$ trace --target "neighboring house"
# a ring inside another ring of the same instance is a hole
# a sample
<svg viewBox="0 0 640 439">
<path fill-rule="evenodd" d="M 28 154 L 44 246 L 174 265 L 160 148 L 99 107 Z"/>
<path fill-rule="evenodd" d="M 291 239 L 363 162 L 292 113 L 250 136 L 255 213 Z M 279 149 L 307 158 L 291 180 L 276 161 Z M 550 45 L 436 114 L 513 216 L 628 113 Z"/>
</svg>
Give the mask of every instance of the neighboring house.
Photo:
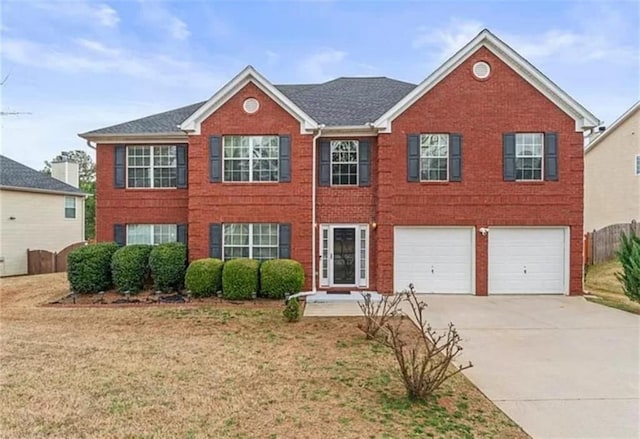
<svg viewBox="0 0 640 439">
<path fill-rule="evenodd" d="M 629 223 L 633 220 L 640 221 L 640 100 L 626 112 L 607 129 L 588 144 L 585 150 L 585 231 L 597 230 L 612 224 Z"/>
<path fill-rule="evenodd" d="M 71 162 L 52 162 L 52 176 L 46 175 L 4 156 L 0 156 L 0 276 L 27 274 L 27 249 L 39 249 L 57 252 L 70 245 L 84 240 L 84 205 L 85 195 L 78 187 L 78 164 Z"/>
<path fill-rule="evenodd" d="M 157 243 L 176 240 L 188 243 L 190 259 L 213 257 L 293 258 L 304 264 L 308 289 L 400 291 L 413 282 L 418 292 L 485 294 L 526 293 L 575 294 L 582 293 L 583 185 L 583 130 L 597 126 L 600 121 L 488 30 L 484 30 L 419 85 L 386 78 L 340 78 L 321 84 L 275 85 L 249 66 L 207 101 L 80 135 L 97 144 L 97 240 L 124 243 Z"/>
</svg>

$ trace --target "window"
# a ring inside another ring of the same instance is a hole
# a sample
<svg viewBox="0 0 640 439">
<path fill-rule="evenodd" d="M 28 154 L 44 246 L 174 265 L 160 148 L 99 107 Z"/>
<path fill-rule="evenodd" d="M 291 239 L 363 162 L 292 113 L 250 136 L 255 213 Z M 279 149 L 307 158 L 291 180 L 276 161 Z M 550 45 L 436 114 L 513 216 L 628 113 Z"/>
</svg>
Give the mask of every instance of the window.
<svg viewBox="0 0 640 439">
<path fill-rule="evenodd" d="M 279 228 L 277 224 L 223 224 L 223 254 L 224 260 L 228 260 L 238 258 L 251 258 L 259 260 L 263 260 L 274 259 L 278 257 Z"/>
<path fill-rule="evenodd" d="M 170 242 L 177 242 L 177 224 L 129 224 L 127 227 L 127 234 L 126 241 L 127 245 L 134 244 L 146 244 L 155 245 Z"/>
<path fill-rule="evenodd" d="M 67 196 L 66 195 L 64 204 L 65 210 L 65 218 L 71 219 L 76 218 L 76 197 Z"/>
<path fill-rule="evenodd" d="M 448 176 L 449 134 L 422 134 L 420 137 L 420 181 L 448 181 Z"/>
<path fill-rule="evenodd" d="M 166 146 L 127 146 L 127 167 L 128 183 L 127 187 L 132 188 L 173 188 L 177 187 L 177 170 L 176 145 L 170 145 Z"/>
<path fill-rule="evenodd" d="M 277 182 L 279 178 L 279 136 L 224 136 L 223 141 L 224 175 L 224 182 Z"/>
<path fill-rule="evenodd" d="M 543 139 L 544 137 L 542 133 L 519 133 L 515 135 L 516 163 L 516 180 L 542 180 L 543 146 Z"/>
<path fill-rule="evenodd" d="M 331 185 L 358 185 L 358 141 L 352 140 L 346 140 L 344 141 L 331 141 Z"/>
<path fill-rule="evenodd" d="M 640 154 L 638 155 L 636 155 L 636 160 L 635 165 L 636 175 L 639 176 L 640 176 Z"/>
</svg>

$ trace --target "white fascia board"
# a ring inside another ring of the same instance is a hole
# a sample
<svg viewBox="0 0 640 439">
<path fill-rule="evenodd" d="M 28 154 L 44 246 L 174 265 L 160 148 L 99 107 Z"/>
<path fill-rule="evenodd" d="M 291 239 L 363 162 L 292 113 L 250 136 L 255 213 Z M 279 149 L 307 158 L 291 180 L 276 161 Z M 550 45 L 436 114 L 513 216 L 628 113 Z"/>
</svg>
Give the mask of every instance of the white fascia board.
<svg viewBox="0 0 640 439">
<path fill-rule="evenodd" d="M 640 101 L 638 101 L 629 109 L 609 126 L 603 133 L 596 138 L 593 142 L 589 143 L 585 149 L 585 154 L 591 150 L 603 140 L 601 139 L 608 137 L 608 135 L 624 122 L 636 112 L 640 109 Z"/>
<path fill-rule="evenodd" d="M 75 192 L 60 190 L 54 190 L 35 188 L 21 187 L 2 185 L 0 185 L 0 190 L 5 190 L 18 192 L 41 193 L 47 194 L 58 195 L 71 196 L 81 198 L 86 198 L 92 194 L 81 192 Z"/>
<path fill-rule="evenodd" d="M 375 126 L 380 128 L 382 132 L 391 132 L 392 121 L 412 105 L 479 49 L 483 46 L 487 48 L 551 101 L 576 121 L 576 132 L 589 128 L 597 126 L 601 123 L 598 118 L 588 111 L 520 55 L 490 32 L 486 28 L 466 45 L 457 52 L 406 96 L 384 114 L 375 122 Z"/>
<path fill-rule="evenodd" d="M 315 121 L 287 97 L 275 87 L 263 76 L 251 66 L 248 66 L 237 75 L 217 92 L 206 102 L 180 125 L 180 129 L 188 133 L 197 135 L 201 134 L 200 128 L 203 121 L 212 114 L 247 84 L 251 82 L 293 116 L 300 121 L 300 131 L 302 135 L 309 130 L 317 129 L 318 125 Z"/>
<path fill-rule="evenodd" d="M 355 126 L 328 126 L 322 129 L 322 137 L 330 137 L 328 136 L 337 137 L 375 137 L 378 133 L 378 129 L 369 125 L 357 125 Z"/>
<path fill-rule="evenodd" d="M 86 140 L 94 142 L 98 144 L 125 143 L 147 144 L 152 143 L 188 143 L 188 136 L 184 133 L 174 133 L 150 133 L 128 134 L 99 134 L 93 135 L 79 134 L 78 136 Z"/>
</svg>

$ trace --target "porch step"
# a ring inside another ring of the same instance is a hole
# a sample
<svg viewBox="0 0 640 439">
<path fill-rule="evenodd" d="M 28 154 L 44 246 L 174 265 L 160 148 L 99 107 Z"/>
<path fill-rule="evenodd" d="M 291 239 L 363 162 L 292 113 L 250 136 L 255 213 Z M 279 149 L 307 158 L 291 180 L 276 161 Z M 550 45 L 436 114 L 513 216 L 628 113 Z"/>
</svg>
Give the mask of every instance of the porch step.
<svg viewBox="0 0 640 439">
<path fill-rule="evenodd" d="M 306 303 L 324 303 L 347 302 L 354 302 L 363 301 L 362 293 L 367 293 L 371 294 L 372 300 L 381 300 L 382 296 L 378 293 L 374 291 L 361 292 L 359 291 L 353 291 L 348 294 L 328 294 L 324 292 L 318 292 L 317 294 L 306 297 Z"/>
</svg>

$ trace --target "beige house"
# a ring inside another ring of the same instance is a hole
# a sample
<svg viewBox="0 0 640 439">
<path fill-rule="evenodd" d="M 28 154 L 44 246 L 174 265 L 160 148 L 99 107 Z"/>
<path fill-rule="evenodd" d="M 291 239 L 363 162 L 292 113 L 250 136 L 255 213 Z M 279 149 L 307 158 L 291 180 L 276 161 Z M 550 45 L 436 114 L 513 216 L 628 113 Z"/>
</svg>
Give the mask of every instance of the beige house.
<svg viewBox="0 0 640 439">
<path fill-rule="evenodd" d="M 623 223 L 628 223 L 633 220 L 640 221 L 640 100 L 617 120 L 606 130 L 590 141 L 585 150 L 585 202 L 584 206 L 585 224 L 585 231 L 594 231 L 612 224 Z"/>
<path fill-rule="evenodd" d="M 61 162 L 53 163 L 51 177 L 8 158 L 0 155 L 0 276 L 27 274 L 27 249 L 39 249 L 57 252 L 70 245 L 84 240 L 84 205 L 85 195 L 78 187 L 78 164 L 71 162 Z"/>
</svg>

